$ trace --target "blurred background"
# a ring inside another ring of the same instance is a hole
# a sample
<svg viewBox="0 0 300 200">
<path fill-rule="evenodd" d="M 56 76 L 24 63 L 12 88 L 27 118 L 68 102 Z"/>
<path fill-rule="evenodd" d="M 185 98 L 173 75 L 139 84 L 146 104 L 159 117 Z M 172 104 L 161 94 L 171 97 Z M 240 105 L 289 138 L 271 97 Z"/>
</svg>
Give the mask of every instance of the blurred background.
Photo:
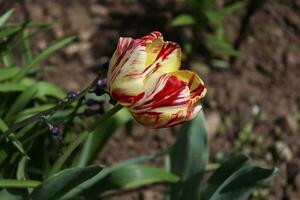
<svg viewBox="0 0 300 200">
<path fill-rule="evenodd" d="M 39 74 L 41 80 L 48 80 L 67 90 L 79 91 L 93 80 L 102 64 L 107 62 L 114 51 L 119 37 L 126 36 L 137 38 L 156 30 L 163 33 L 165 40 L 175 41 L 181 45 L 183 53 L 182 66 L 193 70 L 200 74 L 207 86 L 208 92 L 203 104 L 208 124 L 211 153 L 210 158 L 211 162 L 218 161 L 235 153 L 246 153 L 259 165 L 279 168 L 279 175 L 269 184 L 255 193 L 253 199 L 285 200 L 290 199 L 296 200 L 300 198 L 300 141 L 299 137 L 300 105 L 300 1 L 292 0 L 166 0 L 55 0 L 49 1 L 39 0 L 0 0 L 0 14 L 10 9 L 14 8 L 13 20 L 18 22 L 29 20 L 39 22 L 49 22 L 53 24 L 53 29 L 37 36 L 33 48 L 38 52 L 56 39 L 71 35 L 76 36 L 76 41 L 51 57 L 43 65 L 56 67 Z M 102 164 L 110 164 L 125 159 L 166 149 L 175 142 L 175 135 L 167 129 L 155 130 L 145 130 L 140 124 L 130 124 L 134 130 L 129 133 L 125 127 L 118 131 L 108 143 L 98 161 Z M 159 185 L 149 187 L 117 196 L 109 196 L 106 200 L 162 199 L 164 189 Z"/>
</svg>

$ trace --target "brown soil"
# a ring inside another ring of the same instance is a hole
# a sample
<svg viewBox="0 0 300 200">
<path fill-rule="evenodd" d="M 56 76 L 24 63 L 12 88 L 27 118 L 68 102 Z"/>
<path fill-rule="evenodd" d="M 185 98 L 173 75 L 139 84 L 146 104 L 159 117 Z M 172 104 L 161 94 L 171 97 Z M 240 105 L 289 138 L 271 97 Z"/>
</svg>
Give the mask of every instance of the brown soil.
<svg viewBox="0 0 300 200">
<path fill-rule="evenodd" d="M 285 200 L 287 199 L 296 200 L 300 198 L 300 151 L 299 128 L 300 96 L 300 60 L 299 56 L 300 48 L 300 1 L 284 0 L 269 0 L 257 12 L 249 12 L 252 4 L 248 5 L 248 11 L 242 11 L 233 16 L 225 18 L 226 28 L 236 47 L 244 53 L 244 57 L 229 59 L 232 64 L 231 69 L 223 70 L 203 65 L 207 58 L 201 51 L 193 51 L 192 56 L 185 56 L 184 64 L 200 72 L 208 88 L 208 94 L 204 101 L 204 109 L 207 114 L 208 124 L 210 130 L 211 161 L 215 161 L 237 152 L 243 152 L 249 155 L 256 162 L 262 165 L 270 167 L 275 166 L 279 168 L 279 174 L 264 191 L 268 192 L 267 196 L 253 197 L 253 199 Z M 19 19 L 29 19 L 39 21 L 51 21 L 55 25 L 52 33 L 41 36 L 36 42 L 37 50 L 46 46 L 51 40 L 68 35 L 78 36 L 75 42 L 48 60 L 48 64 L 58 66 L 55 70 L 40 76 L 59 85 L 67 90 L 79 90 L 88 84 L 88 80 L 92 80 L 101 64 L 107 61 L 115 48 L 118 37 L 123 36 L 139 37 L 154 30 L 158 30 L 164 33 L 166 39 L 179 42 L 180 35 L 184 33 L 193 33 L 190 28 L 173 30 L 169 25 L 171 19 L 179 13 L 190 9 L 180 1 L 173 0 L 163 1 L 143 1 L 127 0 L 120 1 L 72 0 L 58 1 L 29 0 L 22 4 L 12 2 L 5 7 L 14 7 Z M 129 135 L 122 130 L 115 134 L 100 157 L 100 163 L 109 164 L 132 157 L 157 152 L 162 149 L 167 149 L 175 140 L 174 136 L 169 130 L 146 130 L 136 123 L 133 134 Z M 107 198 L 105 200 L 162 199 L 162 186 L 154 186 L 135 192 Z M 252 126 L 251 134 L 247 139 L 242 138 L 248 125 Z M 221 6 L 225 1 L 217 1 Z M 192 39 L 197 34 L 191 34 Z"/>
</svg>

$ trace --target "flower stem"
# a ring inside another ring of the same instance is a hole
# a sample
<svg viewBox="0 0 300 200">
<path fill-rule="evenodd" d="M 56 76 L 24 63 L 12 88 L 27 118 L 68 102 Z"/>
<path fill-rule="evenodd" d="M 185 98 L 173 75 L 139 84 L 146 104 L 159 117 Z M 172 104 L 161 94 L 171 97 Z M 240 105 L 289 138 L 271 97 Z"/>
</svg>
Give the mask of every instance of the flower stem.
<svg viewBox="0 0 300 200">
<path fill-rule="evenodd" d="M 56 112 L 57 111 L 69 106 L 75 101 L 79 99 L 85 95 L 89 90 L 93 88 L 101 76 L 102 75 L 100 75 L 95 78 L 95 79 L 89 86 L 81 91 L 75 98 L 71 99 L 66 99 L 49 109 L 36 114 L 21 121 L 13 125 L 6 131 L 0 136 L 0 141 L 1 141 L 7 137 L 7 136 L 13 132 L 17 131 L 16 130 L 34 122 L 39 121 L 45 116 L 50 115 Z"/>
<path fill-rule="evenodd" d="M 116 113 L 124 107 L 119 104 L 115 106 L 110 110 L 104 114 L 101 118 L 94 122 L 94 124 L 86 131 L 85 131 L 78 136 L 63 152 L 63 153 L 54 164 L 49 173 L 48 172 L 48 177 L 58 172 L 62 167 L 65 162 L 69 157 L 74 150 L 86 139 L 89 134 L 93 133 L 96 128 L 102 125 L 110 118 Z"/>
</svg>

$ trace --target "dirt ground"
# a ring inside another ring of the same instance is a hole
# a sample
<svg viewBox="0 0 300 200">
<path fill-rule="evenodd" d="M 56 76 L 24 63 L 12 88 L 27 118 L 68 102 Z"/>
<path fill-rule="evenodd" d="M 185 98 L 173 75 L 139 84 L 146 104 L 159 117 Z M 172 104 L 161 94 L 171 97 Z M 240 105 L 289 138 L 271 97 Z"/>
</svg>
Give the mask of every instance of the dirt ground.
<svg viewBox="0 0 300 200">
<path fill-rule="evenodd" d="M 207 85 L 208 93 L 203 103 L 210 134 L 211 158 L 212 163 L 237 152 L 247 153 L 259 165 L 271 167 L 276 166 L 279 170 L 279 175 L 267 186 L 259 191 L 253 199 L 284 200 L 300 200 L 300 142 L 299 138 L 300 106 L 300 8 L 300 2 L 296 0 L 268 0 L 257 12 L 249 12 L 251 5 L 249 0 L 247 9 L 226 18 L 226 29 L 236 48 L 243 52 L 244 56 L 237 58 L 223 58 L 230 61 L 231 65 L 230 69 L 218 69 L 205 64 L 208 59 L 204 53 L 196 48 L 190 56 L 184 56 L 184 64 L 199 72 Z M 146 0 L 142 1 L 130 0 L 115 1 L 111 0 L 64 0 L 42 1 L 44 0 L 11 1 L 10 5 L 0 1 L 0 11 L 13 7 L 18 14 L 16 19 L 28 19 L 36 21 L 48 21 L 53 22 L 54 26 L 53 32 L 42 36 L 36 40 L 37 50 L 45 47 L 51 40 L 74 34 L 77 38 L 75 42 L 48 60 L 48 64 L 58 66 L 55 70 L 41 76 L 41 78 L 49 80 L 68 90 L 79 90 L 88 84 L 88 80 L 92 80 L 101 64 L 108 61 L 116 46 L 117 41 L 120 36 L 126 36 L 139 37 L 154 30 L 160 30 L 164 35 L 165 39 L 180 42 L 180 35 L 188 33 L 194 42 L 197 42 L 195 31 L 188 27 L 184 29 L 175 29 L 170 26 L 170 22 L 177 14 L 191 11 L 184 1 L 176 0 Z M 132 157 L 157 152 L 163 149 L 167 149 L 175 140 L 174 134 L 167 130 L 147 130 L 135 123 L 134 133 L 128 136 L 125 131 L 120 130 L 107 145 L 99 159 L 102 164 L 109 164 Z M 141 190 L 130 192 L 122 195 L 105 198 L 107 200 L 138 200 L 163 199 L 163 186 L 152 186 Z M 222 6 L 226 1 L 217 1 L 218 6 Z"/>
</svg>

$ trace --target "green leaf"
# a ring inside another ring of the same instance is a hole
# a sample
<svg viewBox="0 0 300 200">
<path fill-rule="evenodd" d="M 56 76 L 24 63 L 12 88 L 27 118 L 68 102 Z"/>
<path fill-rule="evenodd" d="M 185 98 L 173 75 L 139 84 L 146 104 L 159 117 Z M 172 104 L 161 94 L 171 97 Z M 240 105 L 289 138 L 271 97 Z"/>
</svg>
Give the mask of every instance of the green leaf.
<svg viewBox="0 0 300 200">
<path fill-rule="evenodd" d="M 218 55 L 227 55 L 231 56 L 242 57 L 243 55 L 243 53 L 239 51 L 234 49 L 231 44 L 227 39 L 224 33 L 222 33 L 222 30 L 220 30 L 221 34 L 207 35 L 206 34 L 206 39 L 205 43 L 207 47 L 213 54 Z"/>
<path fill-rule="evenodd" d="M 0 57 L 2 61 L 4 68 L 5 70 L 5 68 L 9 68 L 13 66 L 15 66 L 15 59 L 13 58 L 12 51 L 10 49 L 6 48 L 4 49 L 6 50 L 1 52 L 1 43 L 0 45 Z M 13 74 L 14 76 L 16 75 L 14 74 Z M 16 69 L 15 67 L 14 69 Z"/>
<path fill-rule="evenodd" d="M 38 113 L 49 109 L 55 105 L 53 104 L 43 104 L 45 105 L 38 106 L 31 108 L 25 109 L 18 113 L 16 117 L 16 120 L 14 121 L 18 122 L 33 115 Z"/>
<path fill-rule="evenodd" d="M 264 183 L 277 174 L 277 169 L 270 169 L 260 168 L 252 165 L 250 161 L 247 157 L 241 155 L 233 158 L 223 163 L 220 168 L 216 171 L 208 181 L 207 185 L 203 187 L 201 192 L 202 196 L 202 199 L 207 200 L 244 200 L 248 199 L 251 194 L 255 189 L 257 187 Z"/>
<path fill-rule="evenodd" d="M 224 181 L 235 172 L 241 168 L 245 166 L 247 167 L 251 166 L 251 164 L 248 157 L 247 157 L 243 155 L 240 155 L 235 157 L 224 162 L 214 173 L 209 179 L 207 183 L 204 188 L 205 192 L 202 192 L 203 198 L 204 199 L 210 199 L 211 196 Z"/>
<path fill-rule="evenodd" d="M 10 121 L 15 115 L 16 114 L 26 107 L 32 100 L 34 97 L 37 91 L 37 87 L 35 85 L 30 87 L 20 94 L 12 104 L 12 105 L 9 110 L 5 118 L 6 121 Z"/>
<path fill-rule="evenodd" d="M 231 15 L 238 11 L 243 10 L 245 6 L 245 2 L 243 1 L 239 1 L 241 2 L 237 2 L 232 4 L 225 7 L 220 11 L 220 15 L 223 17 L 227 15 Z M 260 0 L 258 1 L 262 1 L 264 0 Z"/>
<path fill-rule="evenodd" d="M 165 182 L 174 183 L 178 181 L 179 179 L 180 178 L 168 172 L 155 167 L 148 166 L 144 165 L 128 165 L 114 171 L 106 177 L 103 182 L 104 184 L 111 183 L 113 187 L 112 188 L 108 188 L 108 191 L 116 189 L 131 189 L 158 182 Z"/>
<path fill-rule="evenodd" d="M 20 70 L 20 68 L 14 67 L 12 68 L 4 68 L 0 69 L 0 82 L 3 81 L 5 81 L 14 77 Z"/>
<path fill-rule="evenodd" d="M 139 165 L 133 164 L 135 165 L 127 165 L 121 168 L 115 170 L 110 173 L 104 178 L 93 187 L 95 190 L 89 192 L 87 199 L 91 199 L 91 196 L 105 195 L 106 194 L 111 193 L 117 190 L 133 189 L 147 185 L 155 183 L 163 182 L 174 183 L 180 179 L 178 177 L 168 172 L 155 167 L 148 166 L 144 165 Z"/>
<path fill-rule="evenodd" d="M 62 99 L 66 96 L 65 92 L 55 85 L 51 83 L 47 82 L 38 82 L 37 85 L 37 92 L 35 96 L 36 97 L 42 99 L 47 96 L 49 96 L 54 97 L 58 99 Z"/>
<path fill-rule="evenodd" d="M 25 170 L 28 159 L 27 157 L 22 157 L 22 158 L 19 162 L 16 176 L 18 180 L 26 180 L 26 173 L 25 171 L 27 170 Z"/>
<path fill-rule="evenodd" d="M 221 28 L 223 25 L 223 19 L 221 15 L 217 12 L 213 10 L 209 10 L 205 12 L 205 15 L 211 24 L 212 24 L 218 28 Z"/>
<path fill-rule="evenodd" d="M 21 142 L 17 139 L 14 133 L 11 133 L 8 137 L 9 141 L 13 142 L 12 143 L 20 152 L 21 153 L 26 157 L 28 158 L 28 157 Z M 0 118 L 0 131 L 3 133 L 8 130 L 8 127 L 4 121 Z M 3 156 L 4 155 L 7 153 L 3 152 Z"/>
<path fill-rule="evenodd" d="M 10 10 L 8 11 L 0 17 L 0 28 L 5 24 L 12 14 L 13 12 L 13 10 Z"/>
<path fill-rule="evenodd" d="M 180 15 L 176 17 L 172 20 L 171 25 L 175 27 L 176 26 L 181 26 L 192 25 L 197 23 L 195 19 L 192 15 L 185 14 L 181 14 L 183 15 Z"/>
<path fill-rule="evenodd" d="M 18 81 L 24 76 L 38 63 L 43 60 L 50 55 L 59 49 L 70 43 L 70 42 L 74 40 L 74 37 L 67 37 L 67 38 L 60 40 L 51 45 L 47 48 L 45 49 L 41 52 L 35 57 L 26 65 L 25 65 L 17 75 L 14 80 L 17 81 Z"/>
<path fill-rule="evenodd" d="M 99 126 L 94 130 L 92 134 L 90 134 L 84 144 L 83 148 L 81 152 L 75 160 L 78 160 L 77 165 L 78 166 L 84 166 L 92 163 L 102 149 L 105 145 L 111 136 L 115 133 L 116 129 L 122 126 L 130 120 L 132 119 L 131 115 L 127 109 L 122 109 L 104 124 L 99 124 Z"/>
<path fill-rule="evenodd" d="M 88 166 L 90 167 L 76 168 L 72 168 L 64 170 L 52 176 L 48 179 L 46 180 L 33 191 L 31 196 L 33 200 L 49 200 L 58 199 L 71 190 L 75 188 L 79 185 L 85 181 L 90 179 L 100 172 L 103 168 L 99 166 Z"/>
<path fill-rule="evenodd" d="M 77 137 L 75 141 L 70 144 L 64 151 L 63 153 L 60 157 L 54 164 L 49 172 L 48 176 L 49 175 L 51 175 L 59 171 L 63 166 L 65 162 L 69 157 L 74 150 L 86 139 L 88 135 L 93 133 L 98 126 L 100 126 L 100 124 L 105 124 L 107 121 L 109 119 L 116 113 L 121 109 L 124 107 L 119 104 L 115 106 L 107 112 L 100 118 L 96 121 L 94 123 L 89 129 L 83 132 Z"/>
<path fill-rule="evenodd" d="M 5 29 L 0 31 L 0 39 L 6 38 L 8 37 L 16 34 L 22 30 L 22 27 L 13 27 L 11 28 Z M 2 50 L 0 47 L 0 52 L 2 52 Z M 0 46 L 1 48 L 2 43 Z"/>
<path fill-rule="evenodd" d="M 24 197 L 26 197 L 27 193 L 26 189 L 3 189 L 1 190 L 0 191 L 0 199 L 7 200 L 24 200 Z"/>
<path fill-rule="evenodd" d="M 99 186 L 103 185 L 103 179 L 105 178 L 115 171 L 127 166 L 133 165 L 139 163 L 148 161 L 153 159 L 157 157 L 159 155 L 152 155 L 148 156 L 144 156 L 138 157 L 118 163 L 110 167 L 104 168 L 101 172 L 91 179 L 85 182 L 74 189 L 64 196 L 64 199 L 72 199 L 77 196 L 83 196 L 87 198 L 88 199 L 93 199 L 99 196 L 100 195 L 99 191 L 100 187 Z"/>
<path fill-rule="evenodd" d="M 29 31 L 25 30 L 22 32 L 21 41 L 21 48 L 22 54 L 21 52 L 23 63 L 27 63 L 31 61 L 32 59 L 32 53 L 30 43 L 30 36 Z"/>
<path fill-rule="evenodd" d="M 191 121 L 186 123 L 181 127 L 179 135 L 176 142 L 172 148 L 169 156 L 170 164 L 170 172 L 180 177 L 181 181 L 175 184 L 170 187 L 170 195 L 169 199 L 174 200 L 198 200 L 199 189 L 205 168 L 208 161 L 209 152 L 208 148 L 207 133 L 203 112 L 201 111 L 195 119 Z"/>
<path fill-rule="evenodd" d="M 25 85 L 21 83 L 4 83 L 0 84 L 0 92 L 6 93 L 9 92 L 18 92 L 26 90 L 28 86 Z"/>
</svg>

